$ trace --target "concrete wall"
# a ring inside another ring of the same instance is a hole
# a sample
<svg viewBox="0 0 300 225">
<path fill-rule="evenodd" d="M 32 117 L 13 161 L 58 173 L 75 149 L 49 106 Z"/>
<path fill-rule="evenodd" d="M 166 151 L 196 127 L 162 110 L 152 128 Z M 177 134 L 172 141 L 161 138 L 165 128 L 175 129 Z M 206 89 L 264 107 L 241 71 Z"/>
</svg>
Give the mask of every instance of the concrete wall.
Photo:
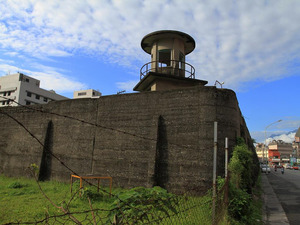
<svg viewBox="0 0 300 225">
<path fill-rule="evenodd" d="M 228 136 L 230 148 L 234 146 L 236 137 L 242 136 L 249 142 L 250 136 L 245 123 L 241 115 L 235 93 L 230 90 L 211 87 L 195 87 L 179 90 L 149 92 L 119 95 L 105 96 L 98 99 L 77 99 L 52 102 L 45 105 L 31 106 L 33 110 L 23 107 L 8 107 L 0 109 L 0 173 L 12 176 L 26 176 L 26 169 L 32 162 L 42 167 L 44 175 L 52 179 L 67 181 L 72 173 L 66 166 L 80 175 L 93 174 L 112 177 L 114 186 L 126 187 L 159 185 L 173 192 L 182 192 L 191 191 L 202 194 L 212 185 L 213 133 L 213 122 L 218 120 L 218 174 L 222 175 L 224 171 L 224 139 Z M 45 157 L 45 151 L 43 147 L 34 137 L 35 137 L 60 160 L 51 157 Z M 10 117 L 15 118 L 23 127 Z M 32 137 L 24 127 L 34 135 Z"/>
</svg>

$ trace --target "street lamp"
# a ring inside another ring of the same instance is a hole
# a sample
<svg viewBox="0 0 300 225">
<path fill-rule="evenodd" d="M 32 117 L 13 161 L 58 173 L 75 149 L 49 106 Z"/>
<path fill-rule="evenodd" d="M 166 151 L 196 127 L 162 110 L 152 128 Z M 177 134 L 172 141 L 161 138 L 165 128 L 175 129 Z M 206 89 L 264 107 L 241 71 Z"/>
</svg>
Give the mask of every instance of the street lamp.
<svg viewBox="0 0 300 225">
<path fill-rule="evenodd" d="M 262 161 L 264 164 L 264 153 L 266 152 L 264 152 L 266 148 L 266 132 L 267 128 L 268 128 L 272 125 L 276 123 L 283 121 L 281 119 L 279 120 L 274 122 L 265 127 L 265 145 L 263 149 L 263 156 Z"/>
</svg>

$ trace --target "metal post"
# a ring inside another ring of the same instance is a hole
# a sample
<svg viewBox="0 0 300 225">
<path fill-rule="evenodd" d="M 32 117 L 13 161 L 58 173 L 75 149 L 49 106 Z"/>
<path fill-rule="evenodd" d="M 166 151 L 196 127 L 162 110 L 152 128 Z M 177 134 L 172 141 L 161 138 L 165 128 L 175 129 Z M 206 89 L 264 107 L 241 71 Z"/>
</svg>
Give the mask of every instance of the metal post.
<svg viewBox="0 0 300 225">
<path fill-rule="evenodd" d="M 225 141 L 225 187 L 224 192 L 225 190 L 224 197 L 225 206 L 227 209 L 228 205 L 228 192 L 229 188 L 228 171 L 228 139 L 226 136 Z"/>
<path fill-rule="evenodd" d="M 213 200 L 212 205 L 213 203 L 212 210 L 212 221 L 214 225 L 215 223 L 216 203 L 216 177 L 217 159 L 217 122 L 214 122 L 214 147 L 213 164 Z"/>
<path fill-rule="evenodd" d="M 225 141 L 225 180 L 227 180 L 228 166 L 228 139 L 226 136 Z"/>
</svg>

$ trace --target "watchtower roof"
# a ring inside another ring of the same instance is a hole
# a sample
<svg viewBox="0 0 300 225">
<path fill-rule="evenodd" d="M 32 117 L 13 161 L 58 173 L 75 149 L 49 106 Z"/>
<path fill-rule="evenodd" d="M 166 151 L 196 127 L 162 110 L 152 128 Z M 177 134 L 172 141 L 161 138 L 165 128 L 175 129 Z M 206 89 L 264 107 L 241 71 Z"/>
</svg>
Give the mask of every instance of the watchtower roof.
<svg viewBox="0 0 300 225">
<path fill-rule="evenodd" d="M 163 39 L 165 38 L 169 39 L 172 38 L 176 38 L 181 40 L 184 42 L 185 50 L 185 55 L 186 55 L 192 52 L 195 48 L 196 44 L 195 45 L 195 40 L 189 35 L 185 33 L 179 31 L 171 30 L 162 30 L 160 31 L 156 31 L 149 34 L 144 37 L 141 42 L 141 46 L 143 50 L 149 54 L 151 54 L 151 50 L 153 43 L 157 40 Z"/>
</svg>

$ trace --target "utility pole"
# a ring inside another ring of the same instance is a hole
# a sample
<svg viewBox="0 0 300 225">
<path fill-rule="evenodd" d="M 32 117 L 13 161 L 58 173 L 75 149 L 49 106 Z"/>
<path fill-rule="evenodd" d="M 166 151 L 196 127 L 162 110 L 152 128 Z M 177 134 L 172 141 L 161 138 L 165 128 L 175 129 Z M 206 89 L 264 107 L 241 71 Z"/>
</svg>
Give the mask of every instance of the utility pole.
<svg viewBox="0 0 300 225">
<path fill-rule="evenodd" d="M 214 122 L 214 145 L 213 162 L 213 188 L 212 211 L 212 220 L 213 224 L 215 224 L 216 218 L 215 219 L 216 209 L 216 177 L 217 159 L 217 122 Z"/>
</svg>

